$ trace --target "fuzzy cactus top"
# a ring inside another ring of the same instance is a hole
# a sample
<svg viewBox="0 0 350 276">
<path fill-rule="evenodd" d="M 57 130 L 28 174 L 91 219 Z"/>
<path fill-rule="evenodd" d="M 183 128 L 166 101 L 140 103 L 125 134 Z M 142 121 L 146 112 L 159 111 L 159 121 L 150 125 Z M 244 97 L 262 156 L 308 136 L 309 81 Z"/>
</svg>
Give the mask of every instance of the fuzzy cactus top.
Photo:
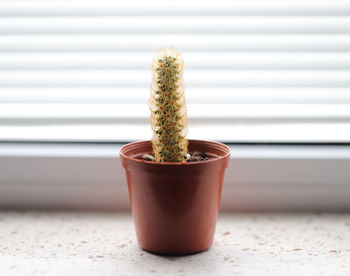
<svg viewBox="0 0 350 276">
<path fill-rule="evenodd" d="M 181 54 L 173 48 L 166 48 L 158 51 L 153 60 L 152 67 L 152 79 L 150 105 L 151 115 L 151 124 L 153 132 L 152 145 L 156 162 L 183 162 L 187 153 L 188 142 L 186 138 L 187 132 L 187 113 L 184 93 L 183 80 L 183 60 Z"/>
</svg>

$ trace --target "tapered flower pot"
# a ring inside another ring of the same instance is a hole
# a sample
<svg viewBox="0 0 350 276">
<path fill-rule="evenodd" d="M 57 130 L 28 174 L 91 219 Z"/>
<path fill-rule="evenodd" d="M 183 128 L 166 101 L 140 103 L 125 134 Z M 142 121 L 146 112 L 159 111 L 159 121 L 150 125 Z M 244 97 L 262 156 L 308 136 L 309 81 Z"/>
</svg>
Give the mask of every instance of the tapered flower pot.
<svg viewBox="0 0 350 276">
<path fill-rule="evenodd" d="M 159 163 L 137 159 L 144 154 L 153 152 L 151 141 L 133 142 L 122 147 L 120 153 L 122 165 L 125 169 L 128 186 L 131 209 L 134 220 L 138 242 L 142 249 L 160 254 L 173 254 L 178 255 L 199 252 L 207 249 L 212 245 L 220 202 L 225 169 L 229 164 L 230 148 L 222 143 L 197 140 L 189 140 L 189 152 L 204 151 L 210 160 L 184 163 Z"/>
</svg>

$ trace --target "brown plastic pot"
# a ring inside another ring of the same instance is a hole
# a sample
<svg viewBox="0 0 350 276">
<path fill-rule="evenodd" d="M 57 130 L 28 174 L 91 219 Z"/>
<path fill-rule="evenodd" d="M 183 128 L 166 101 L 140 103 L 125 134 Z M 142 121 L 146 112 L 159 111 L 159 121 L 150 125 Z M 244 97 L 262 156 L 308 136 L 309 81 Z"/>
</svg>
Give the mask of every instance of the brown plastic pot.
<svg viewBox="0 0 350 276">
<path fill-rule="evenodd" d="M 133 142 L 122 147 L 120 153 L 122 164 L 126 171 L 131 209 L 134 220 L 138 242 L 142 249 L 160 254 L 171 254 L 178 255 L 199 252 L 207 249 L 212 245 L 221 196 L 224 172 L 229 163 L 230 149 L 226 145 L 216 142 L 196 140 L 189 140 L 189 152 L 204 151 L 210 158 L 210 160 L 185 163 L 158 163 L 136 159 L 146 153 L 152 153 L 152 145 L 150 141 Z"/>
</svg>

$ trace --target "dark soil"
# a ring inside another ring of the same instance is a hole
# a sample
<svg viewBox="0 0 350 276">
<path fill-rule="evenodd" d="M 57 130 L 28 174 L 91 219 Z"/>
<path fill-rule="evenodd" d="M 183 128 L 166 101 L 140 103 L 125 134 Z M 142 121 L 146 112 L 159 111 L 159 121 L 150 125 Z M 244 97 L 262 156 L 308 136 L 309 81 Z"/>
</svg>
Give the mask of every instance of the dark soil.
<svg viewBox="0 0 350 276">
<path fill-rule="evenodd" d="M 201 152 L 196 151 L 194 152 L 189 152 L 186 157 L 186 162 L 193 162 L 204 161 L 209 159 L 208 155 L 204 152 L 203 151 Z M 139 157 L 137 157 L 137 159 L 141 159 L 147 161 L 154 161 L 154 155 L 151 153 L 146 153 Z"/>
</svg>

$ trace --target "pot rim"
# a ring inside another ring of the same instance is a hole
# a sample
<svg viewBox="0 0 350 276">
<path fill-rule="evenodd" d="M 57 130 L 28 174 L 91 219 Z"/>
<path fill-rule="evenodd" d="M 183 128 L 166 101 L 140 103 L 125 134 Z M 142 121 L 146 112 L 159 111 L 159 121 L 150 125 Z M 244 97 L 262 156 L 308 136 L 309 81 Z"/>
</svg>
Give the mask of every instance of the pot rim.
<svg viewBox="0 0 350 276">
<path fill-rule="evenodd" d="M 131 142 L 122 146 L 120 150 L 120 155 L 124 158 L 130 160 L 135 161 L 139 163 L 150 164 L 157 166 L 195 166 L 199 164 L 206 164 L 216 162 L 218 161 L 229 157 L 231 153 L 231 149 L 226 145 L 222 143 L 215 141 L 208 140 L 188 139 L 189 144 L 192 142 L 198 143 L 209 144 L 213 147 L 217 146 L 217 147 L 221 148 L 224 153 L 225 150 L 225 155 L 219 155 L 218 157 L 202 161 L 192 162 L 162 162 L 148 161 L 134 158 L 127 155 L 126 152 L 127 150 L 138 149 L 137 145 L 141 144 L 142 143 L 152 143 L 152 141 L 150 140 L 143 140 Z"/>
</svg>

